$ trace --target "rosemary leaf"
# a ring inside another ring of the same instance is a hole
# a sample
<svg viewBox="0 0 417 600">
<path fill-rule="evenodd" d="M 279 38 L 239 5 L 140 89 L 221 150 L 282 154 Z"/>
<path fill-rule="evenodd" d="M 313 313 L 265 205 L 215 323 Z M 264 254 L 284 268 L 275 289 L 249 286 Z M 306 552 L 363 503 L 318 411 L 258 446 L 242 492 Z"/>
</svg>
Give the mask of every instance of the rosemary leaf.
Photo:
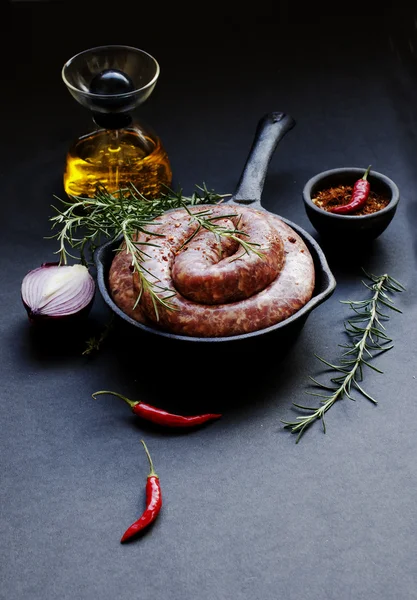
<svg viewBox="0 0 417 600">
<path fill-rule="evenodd" d="M 315 356 L 322 362 L 333 369 L 340 372 L 346 372 L 342 365 L 335 365 L 329 362 L 323 358 L 317 355 Z"/>
<path fill-rule="evenodd" d="M 331 386 L 327 386 L 317 380 L 311 376 L 309 376 L 309 379 L 314 382 L 317 386 L 321 388 L 326 389 L 333 391 L 337 390 L 335 389 L 338 389 Z"/>
</svg>

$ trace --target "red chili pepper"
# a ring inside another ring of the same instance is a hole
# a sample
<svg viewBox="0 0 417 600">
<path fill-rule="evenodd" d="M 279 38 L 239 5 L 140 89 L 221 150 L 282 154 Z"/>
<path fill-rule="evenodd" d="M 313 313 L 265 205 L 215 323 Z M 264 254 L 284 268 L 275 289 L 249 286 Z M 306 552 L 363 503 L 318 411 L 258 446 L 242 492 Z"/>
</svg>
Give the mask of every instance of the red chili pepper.
<svg viewBox="0 0 417 600">
<path fill-rule="evenodd" d="M 145 442 L 141 440 L 145 450 L 150 466 L 150 470 L 147 478 L 146 489 L 146 507 L 140 518 L 137 520 L 126 530 L 121 539 L 121 543 L 125 542 L 143 530 L 153 522 L 154 522 L 160 511 L 162 506 L 162 495 L 159 477 L 156 473 L 154 469 L 153 463 Z"/>
<path fill-rule="evenodd" d="M 348 204 L 334 207 L 329 211 L 337 214 L 348 214 L 353 212 L 359 209 L 365 204 L 370 192 L 370 184 L 367 179 L 371 166 L 371 164 L 365 172 L 362 178 L 356 181 L 354 185 L 350 202 Z"/>
<path fill-rule="evenodd" d="M 116 392 L 102 390 L 92 394 L 93 398 L 101 394 L 111 394 L 120 398 L 130 405 L 135 415 L 159 425 L 182 428 L 180 427 L 191 427 L 200 425 L 208 421 L 220 418 L 221 414 L 208 413 L 204 414 L 189 416 L 184 416 L 171 413 L 140 401 L 133 401 L 126 397 Z"/>
</svg>

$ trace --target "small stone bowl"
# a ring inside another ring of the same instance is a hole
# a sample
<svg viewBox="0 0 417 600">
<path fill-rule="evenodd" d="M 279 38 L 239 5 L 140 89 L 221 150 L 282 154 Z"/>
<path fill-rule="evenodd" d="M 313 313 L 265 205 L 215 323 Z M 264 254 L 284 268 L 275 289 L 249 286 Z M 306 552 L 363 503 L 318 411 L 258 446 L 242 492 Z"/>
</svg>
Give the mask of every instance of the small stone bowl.
<svg viewBox="0 0 417 600">
<path fill-rule="evenodd" d="M 364 175 L 365 169 L 352 167 L 342 167 L 321 172 L 310 179 L 303 188 L 303 199 L 306 212 L 311 224 L 324 239 L 340 242 L 347 241 L 358 243 L 366 243 L 378 237 L 388 226 L 395 214 L 400 197 L 397 185 L 388 177 L 371 169 L 368 178 L 372 191 L 387 196 L 390 200 L 387 206 L 380 210 L 370 214 L 363 215 L 337 214 L 326 211 L 315 204 L 312 200 L 320 190 L 339 185 L 352 185 Z"/>
</svg>

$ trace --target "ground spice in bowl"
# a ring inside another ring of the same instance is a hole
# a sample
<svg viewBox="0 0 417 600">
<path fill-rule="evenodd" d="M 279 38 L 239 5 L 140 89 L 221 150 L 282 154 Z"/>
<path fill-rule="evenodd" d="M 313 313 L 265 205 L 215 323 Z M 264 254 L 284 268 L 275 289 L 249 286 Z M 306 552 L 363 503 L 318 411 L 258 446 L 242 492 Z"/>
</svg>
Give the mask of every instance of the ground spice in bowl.
<svg viewBox="0 0 417 600">
<path fill-rule="evenodd" d="M 355 167 L 343 167 L 320 172 L 308 180 L 303 189 L 302 195 L 305 209 L 311 223 L 320 235 L 339 244 L 343 242 L 367 243 L 376 238 L 385 230 L 395 215 L 400 196 L 398 186 L 387 176 L 378 172 Z"/>
<path fill-rule="evenodd" d="M 318 207 L 329 212 L 336 206 L 344 206 L 350 202 L 353 190 L 353 185 L 338 185 L 319 190 L 312 199 L 312 202 Z M 380 210 L 381 210 L 387 206 L 390 201 L 389 197 L 371 190 L 364 205 L 350 214 L 357 216 L 371 214 Z"/>
</svg>

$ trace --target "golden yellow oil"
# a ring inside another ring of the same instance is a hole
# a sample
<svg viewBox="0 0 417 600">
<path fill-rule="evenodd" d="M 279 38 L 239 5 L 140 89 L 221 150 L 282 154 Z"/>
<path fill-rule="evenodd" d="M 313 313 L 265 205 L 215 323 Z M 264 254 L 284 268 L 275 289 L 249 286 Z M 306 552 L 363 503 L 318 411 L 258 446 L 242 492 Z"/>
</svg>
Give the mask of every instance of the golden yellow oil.
<svg viewBox="0 0 417 600">
<path fill-rule="evenodd" d="M 141 194 L 150 199 L 160 196 L 172 184 L 172 171 L 168 156 L 158 136 L 142 132 L 140 128 L 131 127 L 117 130 L 99 130 L 78 138 L 70 148 L 67 155 L 64 173 L 64 189 L 68 196 L 94 197 L 98 186 L 103 186 L 112 193 L 132 183 Z"/>
</svg>

